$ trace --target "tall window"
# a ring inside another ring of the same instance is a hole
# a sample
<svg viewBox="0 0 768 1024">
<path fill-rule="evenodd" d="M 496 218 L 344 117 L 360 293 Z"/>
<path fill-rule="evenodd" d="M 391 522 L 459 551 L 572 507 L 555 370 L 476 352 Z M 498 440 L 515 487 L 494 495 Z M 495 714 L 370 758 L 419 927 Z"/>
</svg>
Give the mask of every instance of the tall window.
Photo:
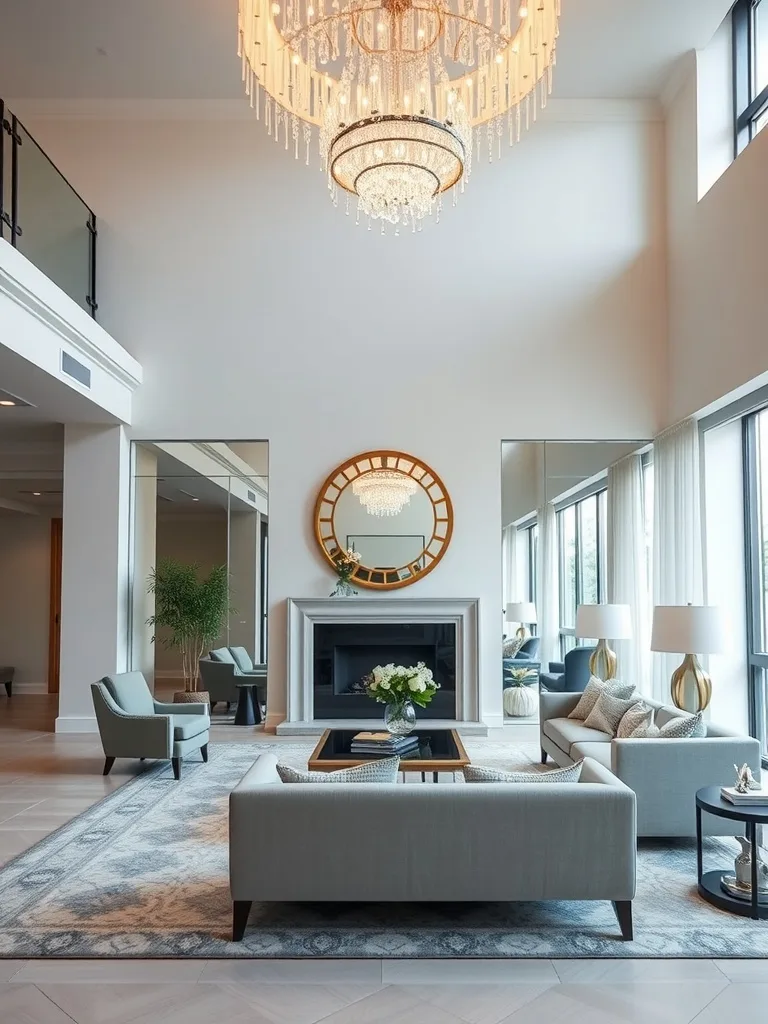
<svg viewBox="0 0 768 1024">
<path fill-rule="evenodd" d="M 521 561 L 519 578 L 523 589 L 519 596 L 523 600 L 538 604 L 537 585 L 538 526 L 535 520 L 527 526 L 520 526 L 518 534 L 519 539 L 518 556 Z M 536 635 L 536 625 L 526 623 L 532 634 Z"/>
<path fill-rule="evenodd" d="M 768 122 L 768 0 L 738 0 L 733 9 L 733 48 L 735 149 L 737 156 Z"/>
<path fill-rule="evenodd" d="M 768 408 L 744 419 L 745 496 L 747 543 L 748 626 L 747 630 L 750 673 L 750 704 L 752 732 L 762 742 L 764 754 L 768 755 Z"/>
<path fill-rule="evenodd" d="M 557 512 L 559 557 L 559 627 L 561 655 L 576 646 L 575 628 L 576 610 L 579 604 L 596 604 L 606 600 L 607 491 L 603 489 L 561 509 Z"/>
</svg>

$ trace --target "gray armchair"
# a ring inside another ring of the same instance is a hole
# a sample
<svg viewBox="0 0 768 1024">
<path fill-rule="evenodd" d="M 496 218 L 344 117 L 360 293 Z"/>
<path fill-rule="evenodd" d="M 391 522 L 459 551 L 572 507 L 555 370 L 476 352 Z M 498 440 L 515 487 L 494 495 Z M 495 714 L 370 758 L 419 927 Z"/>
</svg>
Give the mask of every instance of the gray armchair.
<svg viewBox="0 0 768 1024">
<path fill-rule="evenodd" d="M 175 779 L 180 780 L 182 758 L 199 749 L 205 763 L 208 759 L 208 749 L 210 720 L 206 703 L 167 704 L 155 701 L 142 674 L 137 671 L 106 677 L 91 686 L 93 701 L 105 758 L 104 775 L 108 775 L 117 757 L 165 759 L 171 760 Z"/>
<path fill-rule="evenodd" d="M 219 701 L 226 703 L 228 711 L 231 704 L 238 704 L 239 692 L 236 684 L 237 666 L 232 662 L 226 662 L 218 661 L 208 657 L 199 660 L 199 668 L 202 681 L 202 689 L 209 692 L 211 712 Z"/>
<path fill-rule="evenodd" d="M 549 672 L 540 674 L 540 689 L 550 692 L 579 692 L 585 689 L 590 677 L 589 661 L 595 649 L 594 647 L 577 647 L 567 652 L 562 663 L 554 662 L 549 662 Z"/>
<path fill-rule="evenodd" d="M 235 692 L 233 697 L 220 696 L 214 697 L 211 691 L 212 707 L 215 700 L 238 701 L 238 694 L 235 677 L 245 677 L 256 683 L 256 695 L 261 706 L 266 705 L 267 669 L 266 664 L 254 664 L 244 647 L 224 647 L 209 652 L 209 664 L 217 665 L 216 669 L 208 668 L 209 678 L 220 680 L 224 689 L 218 689 L 216 693 Z M 200 665 L 202 672 L 205 659 L 201 659 Z"/>
<path fill-rule="evenodd" d="M 235 674 L 262 677 L 267 675 L 267 666 L 263 664 L 254 664 L 245 647 L 238 646 L 217 649 L 209 652 L 209 656 L 212 661 L 228 664 L 233 664 L 235 668 Z"/>
</svg>

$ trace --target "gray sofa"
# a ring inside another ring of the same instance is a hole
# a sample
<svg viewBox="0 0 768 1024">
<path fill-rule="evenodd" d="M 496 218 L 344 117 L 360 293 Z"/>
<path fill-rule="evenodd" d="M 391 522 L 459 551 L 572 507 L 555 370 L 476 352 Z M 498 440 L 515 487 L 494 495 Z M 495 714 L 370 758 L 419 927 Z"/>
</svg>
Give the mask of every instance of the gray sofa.
<svg viewBox="0 0 768 1024">
<path fill-rule="evenodd" d="M 239 697 L 237 679 L 244 677 L 257 684 L 258 700 L 262 706 L 266 701 L 267 665 L 253 664 L 244 647 L 233 647 L 231 648 L 220 648 L 209 652 L 208 657 L 200 659 L 199 666 L 203 689 L 209 693 L 212 712 L 216 703 L 223 702 L 227 704 L 227 711 L 232 703 L 237 704 Z"/>
<path fill-rule="evenodd" d="M 699 739 L 617 739 L 606 733 L 586 728 L 582 722 L 567 718 L 582 694 L 540 693 L 540 742 L 543 762 L 550 756 L 561 767 L 585 757 L 592 758 L 607 768 L 637 794 L 637 831 L 639 836 L 688 837 L 696 835 L 695 794 L 699 788 L 709 785 L 733 784 L 735 776 L 733 765 L 748 763 L 759 780 L 761 759 L 760 746 L 757 740 L 730 732 L 712 723 L 707 723 L 707 737 Z M 710 815 L 703 815 L 704 830 L 710 834 L 736 834 L 738 826 Z M 686 713 L 642 697 L 645 703 L 657 709 L 656 722 L 661 726 L 672 718 Z"/>
<path fill-rule="evenodd" d="M 632 791 L 591 758 L 585 763 L 579 784 L 459 784 L 442 786 L 346 783 L 329 785 L 280 783 L 274 755 L 263 754 L 229 795 L 230 885 L 233 904 L 233 940 L 243 938 L 252 901 L 422 901 L 426 902 L 485 901 L 612 900 L 625 939 L 632 938 L 631 903 L 635 893 L 635 797 Z"/>
</svg>

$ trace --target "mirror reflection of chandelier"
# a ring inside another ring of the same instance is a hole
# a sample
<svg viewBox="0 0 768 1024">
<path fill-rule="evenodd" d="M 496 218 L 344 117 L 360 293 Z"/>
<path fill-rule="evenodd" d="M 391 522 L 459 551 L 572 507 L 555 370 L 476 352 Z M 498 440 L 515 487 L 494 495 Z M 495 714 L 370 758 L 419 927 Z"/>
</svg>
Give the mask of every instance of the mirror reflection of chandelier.
<svg viewBox="0 0 768 1024">
<path fill-rule="evenodd" d="M 409 504 L 411 496 L 417 492 L 418 488 L 416 481 L 400 472 L 388 470 L 376 470 L 364 474 L 352 482 L 352 491 L 370 515 L 381 516 L 396 516 L 401 512 L 405 505 Z"/>
<path fill-rule="evenodd" d="M 342 193 L 357 199 L 357 219 L 377 220 L 418 229 L 423 218 L 433 213 L 439 218 L 443 193 L 462 191 L 471 170 L 474 143 L 476 158 L 500 156 L 503 139 L 514 142 L 544 104 L 551 85 L 561 0 L 518 0 L 239 0 L 239 49 L 247 93 L 271 135 L 309 162 L 313 127 L 318 129 L 321 160 L 334 204 Z"/>
</svg>

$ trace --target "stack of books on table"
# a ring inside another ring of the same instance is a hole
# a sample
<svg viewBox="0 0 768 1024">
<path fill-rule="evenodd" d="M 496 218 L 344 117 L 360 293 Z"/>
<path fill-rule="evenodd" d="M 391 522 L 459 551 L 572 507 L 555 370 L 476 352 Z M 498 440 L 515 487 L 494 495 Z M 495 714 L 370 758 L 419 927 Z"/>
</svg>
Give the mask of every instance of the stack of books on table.
<svg viewBox="0 0 768 1024">
<path fill-rule="evenodd" d="M 735 805 L 751 805 L 768 804 L 768 789 L 750 790 L 745 793 L 738 792 L 734 787 L 721 787 L 721 794 L 722 798 Z"/>
<path fill-rule="evenodd" d="M 401 736 L 396 736 L 386 732 L 360 732 L 354 736 L 350 747 L 351 753 L 360 755 L 403 756 L 410 754 L 418 750 L 419 746 L 418 736 L 413 735 Z"/>
</svg>

